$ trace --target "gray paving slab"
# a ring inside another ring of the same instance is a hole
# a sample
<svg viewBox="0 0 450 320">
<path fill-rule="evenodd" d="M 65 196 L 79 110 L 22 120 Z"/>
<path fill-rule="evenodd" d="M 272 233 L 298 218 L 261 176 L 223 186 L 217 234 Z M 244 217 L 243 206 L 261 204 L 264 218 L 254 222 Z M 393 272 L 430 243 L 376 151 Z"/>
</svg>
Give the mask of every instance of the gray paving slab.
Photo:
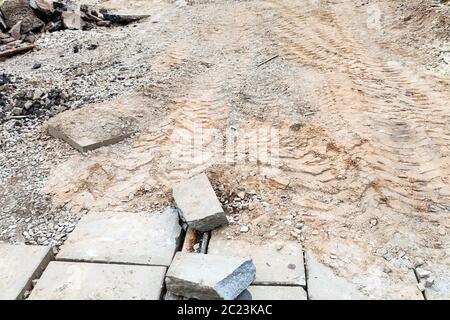
<svg viewBox="0 0 450 320">
<path fill-rule="evenodd" d="M 82 218 L 61 249 L 56 259 L 62 261 L 76 261 L 99 262 L 145 265 L 154 265 L 169 266 L 178 246 L 181 231 L 177 209 L 167 209 L 163 212 L 145 213 L 115 212 L 102 212 L 90 213 Z"/>
<path fill-rule="evenodd" d="M 252 283 L 255 278 L 256 269 L 254 265 L 250 259 L 239 257 L 206 254 L 188 253 L 178 252 L 175 257 L 167 273 L 166 280 L 166 286 L 168 291 L 180 296 L 205 300 L 233 300 Z"/>
<path fill-rule="evenodd" d="M 221 205 L 205 173 L 202 173 L 188 180 L 178 183 L 173 186 L 173 196 L 177 205 L 180 210 L 182 219 L 192 228 L 203 232 L 211 230 L 228 222 Z"/>
<path fill-rule="evenodd" d="M 136 131 L 137 121 L 134 117 L 115 106 L 115 102 L 105 102 L 102 103 L 87 105 L 79 109 L 66 111 L 60 114 L 48 121 L 47 126 L 48 133 L 52 136 L 64 140 L 74 148 L 81 152 L 83 152 L 116 143 L 128 137 Z"/>
<path fill-rule="evenodd" d="M 429 268 L 431 274 L 429 278 L 428 277 L 428 282 L 432 282 L 431 286 L 425 288 L 425 296 L 427 300 L 450 300 L 450 267 L 446 265 L 441 265 L 435 264 Z"/>
<path fill-rule="evenodd" d="M 363 243 L 359 244 L 350 239 L 331 238 L 319 242 L 316 247 L 312 244 L 306 253 L 306 260 L 308 280 L 308 290 L 310 294 L 310 299 L 326 299 L 349 299 L 360 298 L 378 300 L 382 299 L 407 300 L 423 300 L 423 295 L 419 290 L 413 270 L 405 266 L 401 266 L 393 261 L 388 261 L 381 257 L 375 256 Z"/>
<path fill-rule="evenodd" d="M 74 262 L 57 262 L 50 263 L 37 283 L 30 295 L 29 300 L 156 300 L 160 299 L 166 270 L 166 267 L 154 266 L 121 265 L 111 264 L 84 263 Z"/>
<path fill-rule="evenodd" d="M 247 292 L 242 293 L 236 300 L 308 300 L 308 296 L 305 291 L 302 287 L 280 286 L 255 286 L 251 285 L 253 286 L 248 287 Z"/>
<path fill-rule="evenodd" d="M 304 286 L 306 285 L 304 264 L 302 247 L 299 243 L 292 241 L 288 241 L 284 242 L 281 250 L 276 243 L 269 243 L 261 245 L 252 244 L 244 240 L 229 240 L 221 239 L 217 233 L 213 233 L 208 249 L 208 254 L 236 255 L 244 257 L 251 257 L 256 267 L 257 271 L 256 278 L 253 285 L 297 285 Z"/>
<path fill-rule="evenodd" d="M 337 276 L 332 269 L 319 262 L 316 256 L 309 249 L 306 253 L 306 263 L 308 278 L 308 294 L 310 300 L 364 300 L 369 298 L 362 293 L 359 291 L 357 286 L 346 279 Z"/>
<path fill-rule="evenodd" d="M 42 246 L 17 245 L 9 244 L 0 244 L 0 300 L 9 300 L 22 299 L 25 292 L 30 289 L 32 280 L 39 276 L 52 258 L 52 251 L 50 247 Z"/>
</svg>

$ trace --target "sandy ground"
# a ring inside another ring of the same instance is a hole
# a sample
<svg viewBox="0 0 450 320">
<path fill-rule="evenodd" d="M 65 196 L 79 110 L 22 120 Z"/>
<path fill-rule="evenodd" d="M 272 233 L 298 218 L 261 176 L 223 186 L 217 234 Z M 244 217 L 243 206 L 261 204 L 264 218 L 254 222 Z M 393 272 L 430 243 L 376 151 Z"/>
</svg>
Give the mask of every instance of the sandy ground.
<svg viewBox="0 0 450 320">
<path fill-rule="evenodd" d="M 231 225 L 220 231 L 225 238 L 244 239 L 255 243 L 296 239 L 312 250 L 339 275 L 356 282 L 367 295 L 378 298 L 414 297 L 415 284 L 410 283 L 410 270 L 423 258 L 427 269 L 449 271 L 450 143 L 448 7 L 409 1 L 364 1 L 288 0 L 269 1 L 143 1 L 114 0 L 95 3 L 108 8 L 149 13 L 151 17 L 137 24 L 121 28 L 50 34 L 40 40 L 42 49 L 0 64 L 9 73 L 26 73 L 32 61 L 45 61 L 46 65 L 34 77 L 58 84 L 70 82 L 69 91 L 89 94 L 89 102 L 114 100 L 116 95 L 139 94 L 146 97 L 148 111 L 140 132 L 124 142 L 83 155 L 72 153 L 67 145 L 58 144 L 55 150 L 63 155 L 42 168 L 44 186 L 36 185 L 40 192 L 51 197 L 44 212 L 58 208 L 71 215 L 92 210 L 139 211 L 171 204 L 171 184 L 203 171 L 207 172 L 228 212 Z M 70 51 L 74 43 L 100 43 L 98 49 L 76 56 Z M 83 82 L 73 81 L 73 69 L 79 70 L 81 64 L 83 68 Z M 14 187 L 10 181 L 5 187 L 5 194 Z M 8 241 L 21 241 L 19 233 Z M 39 122 L 36 128 L 44 130 L 45 124 Z M 54 68 L 63 69 L 60 77 Z"/>
</svg>

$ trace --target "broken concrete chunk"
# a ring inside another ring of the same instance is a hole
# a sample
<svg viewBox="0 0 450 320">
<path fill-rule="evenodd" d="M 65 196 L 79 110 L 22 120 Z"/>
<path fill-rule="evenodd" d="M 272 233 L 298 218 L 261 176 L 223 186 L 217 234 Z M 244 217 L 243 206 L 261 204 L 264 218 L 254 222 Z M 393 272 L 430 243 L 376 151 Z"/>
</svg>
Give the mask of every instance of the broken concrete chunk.
<svg viewBox="0 0 450 320">
<path fill-rule="evenodd" d="M 47 265 L 53 256 L 52 252 L 50 247 L 22 245 L 0 244 L 0 300 L 8 300 L 23 299 L 25 292 L 31 288 L 32 280 L 40 276 L 43 270 Z"/>
<path fill-rule="evenodd" d="M 178 251 L 167 273 L 166 280 L 167 289 L 174 294 L 190 298 L 194 298 L 204 300 L 233 300 L 247 288 L 254 281 L 256 273 L 256 268 L 251 260 L 239 257 L 225 256 L 207 254 L 183 253 Z"/>
<path fill-rule="evenodd" d="M 5 31 L 8 27 L 4 18 L 1 13 L 0 11 L 0 30 L 4 31 L 4 29 Z"/>
<path fill-rule="evenodd" d="M 90 213 L 82 218 L 75 229 L 70 235 L 55 259 L 66 261 L 80 261 L 113 263 L 169 266 L 177 247 L 181 229 L 179 223 L 177 210 L 168 208 L 164 212 L 146 213 L 116 212 L 106 212 Z"/>
<path fill-rule="evenodd" d="M 110 300 L 114 299 L 129 300 L 157 300 L 160 298 L 166 269 L 165 267 L 104 264 L 86 263 L 56 262 L 51 262 L 41 277 L 38 281 L 29 298 L 31 300 Z"/>
<path fill-rule="evenodd" d="M 11 28 L 15 25 L 20 21 L 22 21 L 21 28 L 21 32 L 24 34 L 34 30 L 39 29 L 44 26 L 44 22 L 37 17 L 29 5 L 27 0 L 7 0 L 2 6 L 2 11 L 4 15 L 7 26 Z"/>
<path fill-rule="evenodd" d="M 173 196 L 181 214 L 181 218 L 192 228 L 203 232 L 211 230 L 228 222 L 221 205 L 217 198 L 205 172 L 185 181 L 181 182 L 173 186 Z"/>
<path fill-rule="evenodd" d="M 80 13 L 79 9 L 75 11 L 66 11 L 62 12 L 61 16 L 62 22 L 65 28 L 69 29 L 78 30 L 82 29 L 82 22 Z"/>
<path fill-rule="evenodd" d="M 53 1 L 51 0 L 29 0 L 29 3 L 30 7 L 47 15 L 49 15 L 55 11 Z"/>
<path fill-rule="evenodd" d="M 108 13 L 104 11 L 102 13 L 104 19 L 113 23 L 123 24 L 127 24 L 129 23 L 138 21 L 145 18 L 149 17 L 151 15 L 145 14 L 130 14 L 112 13 Z"/>
<path fill-rule="evenodd" d="M 19 40 L 21 37 L 21 21 L 19 21 L 10 29 L 8 33 L 16 40 Z"/>
</svg>

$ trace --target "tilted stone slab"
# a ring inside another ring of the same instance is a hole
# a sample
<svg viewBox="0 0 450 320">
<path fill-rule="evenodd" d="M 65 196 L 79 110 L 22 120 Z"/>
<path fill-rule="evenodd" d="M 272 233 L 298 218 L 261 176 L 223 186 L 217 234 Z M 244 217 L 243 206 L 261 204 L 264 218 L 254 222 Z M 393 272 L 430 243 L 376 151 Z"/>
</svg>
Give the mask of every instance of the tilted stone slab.
<svg viewBox="0 0 450 320">
<path fill-rule="evenodd" d="M 202 173 L 187 180 L 179 183 L 173 186 L 173 197 L 180 211 L 182 219 L 192 228 L 203 232 L 211 230 L 228 222 L 221 205 L 205 173 Z"/>
<path fill-rule="evenodd" d="M 29 299 L 34 300 L 156 300 L 160 299 L 166 268 L 167 267 L 105 264 L 70 262 L 51 262 L 39 280 L 31 293 Z"/>
<path fill-rule="evenodd" d="M 0 300 L 9 300 L 22 299 L 25 292 L 30 289 L 32 280 L 40 276 L 43 270 L 47 265 L 53 256 L 51 247 L 22 245 L 0 244 Z"/>
<path fill-rule="evenodd" d="M 167 273 L 166 280 L 166 284 L 167 290 L 177 295 L 204 300 L 233 300 L 254 281 L 256 270 L 254 265 L 251 260 L 239 257 L 235 257 L 206 254 L 185 253 L 178 252 L 175 257 Z"/>
<path fill-rule="evenodd" d="M 250 257 L 253 261 L 257 270 L 256 278 L 253 285 L 297 285 L 306 286 L 304 263 L 302 247 L 299 243 L 292 241 L 285 241 L 280 251 L 275 243 L 269 243 L 262 245 L 252 244 L 243 240 L 227 240 L 221 239 L 217 233 L 214 233 L 208 247 L 208 253 L 226 255 L 233 255 L 245 257 Z"/>
<path fill-rule="evenodd" d="M 107 102 L 88 105 L 76 110 L 70 110 L 59 114 L 51 119 L 47 123 L 47 130 L 50 135 L 56 138 L 64 140 L 74 148 L 81 152 L 92 150 L 119 142 L 130 136 L 137 131 L 138 121 L 130 112 L 116 106 L 116 101 Z"/>
<path fill-rule="evenodd" d="M 70 261 L 79 261 L 117 263 L 145 265 L 169 266 L 178 245 L 181 228 L 179 224 L 178 212 L 174 209 L 167 209 L 163 212 L 153 213 L 104 212 L 89 213 L 81 219 L 75 229 L 69 236 L 56 258 L 57 260 Z"/>
<path fill-rule="evenodd" d="M 306 262 L 308 277 L 308 294 L 310 300 L 364 300 L 370 298 L 359 291 L 356 285 L 344 278 L 337 276 L 332 269 L 319 262 L 315 255 L 310 251 L 306 251 Z"/>
<path fill-rule="evenodd" d="M 297 286 L 256 286 L 252 285 L 239 296 L 236 300 L 307 300 L 307 293 L 303 287 Z"/>
</svg>

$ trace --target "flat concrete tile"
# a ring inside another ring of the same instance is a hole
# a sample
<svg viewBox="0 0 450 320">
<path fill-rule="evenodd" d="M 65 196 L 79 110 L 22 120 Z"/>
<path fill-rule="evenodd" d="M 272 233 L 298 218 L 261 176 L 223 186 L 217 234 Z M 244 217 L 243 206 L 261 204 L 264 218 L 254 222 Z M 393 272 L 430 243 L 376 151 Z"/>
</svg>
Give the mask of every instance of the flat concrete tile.
<svg viewBox="0 0 450 320">
<path fill-rule="evenodd" d="M 297 285 L 306 286 L 302 247 L 299 243 L 291 241 L 286 241 L 281 249 L 277 251 L 276 244 L 272 243 L 261 245 L 255 245 L 243 240 L 227 240 L 221 239 L 219 235 L 215 233 L 210 241 L 208 249 L 208 253 L 234 256 L 251 257 L 256 267 L 256 280 L 252 283 L 255 285 Z"/>
<path fill-rule="evenodd" d="M 309 299 L 340 299 L 344 300 L 359 299 L 366 299 L 423 300 L 423 296 L 417 286 L 417 282 L 413 270 L 406 267 L 400 267 L 391 262 L 387 262 L 384 258 L 375 256 L 367 246 L 355 243 L 352 239 L 338 239 L 323 239 L 317 247 L 310 247 L 306 252 L 306 261 Z"/>
<path fill-rule="evenodd" d="M 237 300 L 308 300 L 306 291 L 302 287 L 296 286 L 259 286 L 251 285 L 239 298 L 238 296 Z"/>
<path fill-rule="evenodd" d="M 56 260 L 98 262 L 169 266 L 177 247 L 181 231 L 177 209 L 167 209 L 163 212 L 153 213 L 105 212 L 90 213 L 81 219 L 75 229 L 70 235 L 57 256 Z"/>
<path fill-rule="evenodd" d="M 306 251 L 306 263 L 308 278 L 308 294 L 310 300 L 359 300 L 367 299 L 369 298 L 359 291 L 357 286 L 346 279 L 337 276 L 332 269 L 319 262 L 315 255 L 310 251 Z"/>
<path fill-rule="evenodd" d="M 228 222 L 221 205 L 205 173 L 201 173 L 188 180 L 178 183 L 173 186 L 173 196 L 176 203 L 181 212 L 182 219 L 192 228 L 203 232 L 211 230 Z"/>
<path fill-rule="evenodd" d="M 42 246 L 17 245 L 7 244 L 0 244 L 0 300 L 9 300 L 22 299 L 25 292 L 31 288 L 31 281 L 40 275 L 49 262 L 53 257 L 51 248 Z"/>
<path fill-rule="evenodd" d="M 434 280 L 433 284 L 429 287 L 425 288 L 425 296 L 427 300 L 450 300 L 450 267 L 446 265 L 439 265 L 435 264 L 428 269 L 431 271 L 431 276 Z"/>
<path fill-rule="evenodd" d="M 51 262 L 39 280 L 31 293 L 29 299 L 34 300 L 156 300 L 160 299 L 166 268 L 157 266 L 139 266 L 89 263 L 63 262 Z"/>
<path fill-rule="evenodd" d="M 131 112 L 127 112 L 126 108 L 121 105 L 127 101 L 124 99 L 117 99 L 117 101 L 111 101 L 87 105 L 79 109 L 66 111 L 49 120 L 47 124 L 48 133 L 54 137 L 65 141 L 78 151 L 83 152 L 116 143 L 128 137 L 132 134 L 137 131 L 138 122 L 135 116 Z M 139 99 L 130 99 L 135 103 L 142 103 Z"/>
</svg>

